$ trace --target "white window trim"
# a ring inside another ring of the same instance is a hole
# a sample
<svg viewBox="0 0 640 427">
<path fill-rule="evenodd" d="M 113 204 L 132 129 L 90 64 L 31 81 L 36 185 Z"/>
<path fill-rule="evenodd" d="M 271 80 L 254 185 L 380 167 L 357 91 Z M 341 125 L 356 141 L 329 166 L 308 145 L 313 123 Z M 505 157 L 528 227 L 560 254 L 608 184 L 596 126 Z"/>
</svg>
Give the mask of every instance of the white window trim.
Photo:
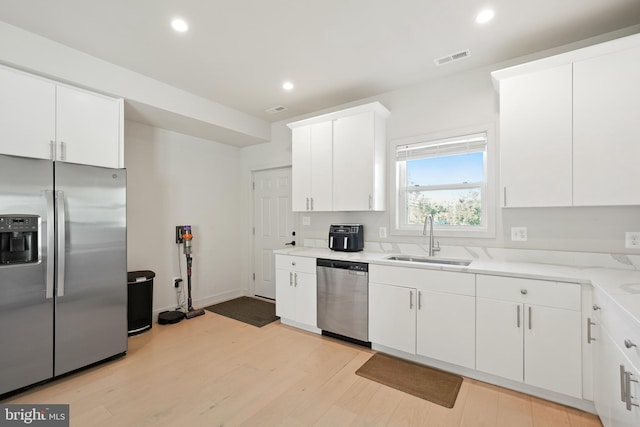
<svg viewBox="0 0 640 427">
<path fill-rule="evenodd" d="M 479 125 L 438 132 L 390 141 L 388 154 L 389 182 L 390 220 L 390 234 L 398 236 L 422 236 L 423 225 L 399 227 L 400 215 L 398 210 L 399 200 L 404 198 L 404 193 L 398 191 L 399 175 L 403 172 L 397 169 L 396 154 L 398 146 L 438 140 L 470 134 L 486 132 L 487 138 L 487 146 L 485 160 L 485 171 L 484 196 L 482 202 L 482 208 L 486 215 L 486 224 L 480 227 L 450 226 L 434 224 L 434 234 L 438 237 L 485 238 L 496 238 L 496 221 L 497 209 L 495 200 L 497 180 L 496 167 L 497 150 L 495 138 L 495 123 Z"/>
</svg>

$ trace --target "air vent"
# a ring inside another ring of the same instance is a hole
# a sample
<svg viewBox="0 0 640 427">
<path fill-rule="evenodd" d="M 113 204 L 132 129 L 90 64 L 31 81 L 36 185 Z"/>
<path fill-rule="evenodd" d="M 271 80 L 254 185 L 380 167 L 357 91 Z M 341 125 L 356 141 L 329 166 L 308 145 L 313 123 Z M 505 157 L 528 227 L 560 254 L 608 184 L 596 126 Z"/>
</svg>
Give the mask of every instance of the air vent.
<svg viewBox="0 0 640 427">
<path fill-rule="evenodd" d="M 465 50 L 463 51 L 457 52 L 434 60 L 435 64 L 438 66 L 444 65 L 452 62 L 460 60 L 466 58 L 470 56 L 470 52 L 469 50 Z"/>
<path fill-rule="evenodd" d="M 281 112 L 287 110 L 287 108 L 283 106 L 276 106 L 265 110 L 266 113 L 271 114 L 276 114 Z"/>
</svg>

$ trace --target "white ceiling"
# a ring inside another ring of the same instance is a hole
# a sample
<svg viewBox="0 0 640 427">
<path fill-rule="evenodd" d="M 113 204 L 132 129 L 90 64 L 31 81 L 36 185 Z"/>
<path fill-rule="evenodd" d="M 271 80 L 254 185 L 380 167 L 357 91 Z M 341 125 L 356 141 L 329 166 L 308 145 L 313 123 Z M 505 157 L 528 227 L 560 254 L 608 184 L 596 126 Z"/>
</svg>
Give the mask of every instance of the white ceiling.
<svg viewBox="0 0 640 427">
<path fill-rule="evenodd" d="M 640 23 L 640 0 L 315 0 L 117 0 L 99 1 L 77 0 L 0 0 L 0 20 L 174 86 L 268 121 L 277 121 L 327 108 L 418 83 L 447 74 L 491 64 L 570 43 Z M 471 57 L 439 68 L 433 59 L 469 48 Z M 487 4 L 496 10 L 495 20 L 482 26 L 474 22 L 475 14 Z M 175 33 L 170 27 L 170 19 L 183 16 L 191 30 L 184 34 Z M 289 109 L 275 115 L 265 114 L 265 110 L 281 104 Z M 290 79 L 296 86 L 292 92 L 282 91 L 281 83 Z"/>
</svg>

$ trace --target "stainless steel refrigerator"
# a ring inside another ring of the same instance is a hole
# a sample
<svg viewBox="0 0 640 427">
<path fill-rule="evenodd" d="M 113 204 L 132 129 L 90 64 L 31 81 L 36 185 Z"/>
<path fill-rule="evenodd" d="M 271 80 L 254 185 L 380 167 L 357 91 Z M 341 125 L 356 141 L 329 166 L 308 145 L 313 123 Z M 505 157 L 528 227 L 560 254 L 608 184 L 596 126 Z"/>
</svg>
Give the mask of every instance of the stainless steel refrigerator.
<svg viewBox="0 0 640 427">
<path fill-rule="evenodd" d="M 0 395 L 42 381 L 126 352 L 127 346 L 126 200 L 126 170 L 112 169 L 44 160 L 0 155 Z"/>
</svg>

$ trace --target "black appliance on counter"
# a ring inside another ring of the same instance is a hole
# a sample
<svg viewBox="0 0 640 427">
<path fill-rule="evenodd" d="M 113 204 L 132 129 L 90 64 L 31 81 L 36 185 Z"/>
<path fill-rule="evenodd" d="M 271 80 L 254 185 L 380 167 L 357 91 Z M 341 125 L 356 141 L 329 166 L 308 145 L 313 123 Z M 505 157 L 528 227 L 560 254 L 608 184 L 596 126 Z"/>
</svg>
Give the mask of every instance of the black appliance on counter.
<svg viewBox="0 0 640 427">
<path fill-rule="evenodd" d="M 364 247 L 364 233 L 362 224 L 344 224 L 340 225 L 331 225 L 329 232 L 329 249 L 336 251 L 353 252 L 362 251 Z"/>
</svg>

